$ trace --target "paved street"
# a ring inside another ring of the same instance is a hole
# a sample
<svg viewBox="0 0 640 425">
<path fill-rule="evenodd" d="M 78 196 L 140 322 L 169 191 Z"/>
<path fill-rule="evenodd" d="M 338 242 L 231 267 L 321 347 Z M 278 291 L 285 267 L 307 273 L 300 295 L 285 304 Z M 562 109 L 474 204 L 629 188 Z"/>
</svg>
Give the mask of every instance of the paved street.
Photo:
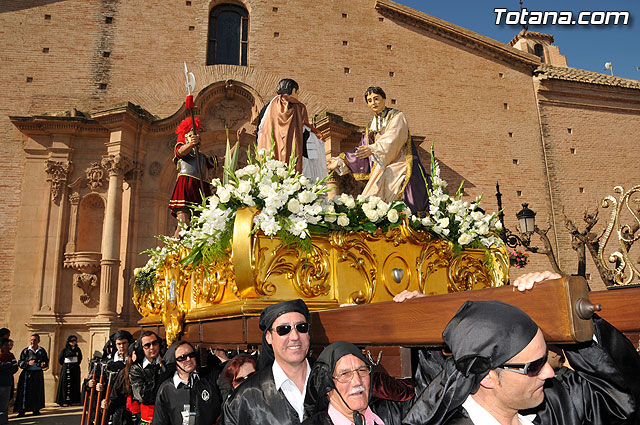
<svg viewBox="0 0 640 425">
<path fill-rule="evenodd" d="M 82 411 L 82 406 L 64 407 L 59 407 L 47 407 L 41 410 L 42 415 L 38 416 L 32 416 L 31 413 L 27 413 L 25 417 L 17 418 L 17 414 L 13 413 L 9 414 L 9 423 L 12 424 L 31 425 L 35 424 L 40 425 L 79 425 Z"/>
</svg>

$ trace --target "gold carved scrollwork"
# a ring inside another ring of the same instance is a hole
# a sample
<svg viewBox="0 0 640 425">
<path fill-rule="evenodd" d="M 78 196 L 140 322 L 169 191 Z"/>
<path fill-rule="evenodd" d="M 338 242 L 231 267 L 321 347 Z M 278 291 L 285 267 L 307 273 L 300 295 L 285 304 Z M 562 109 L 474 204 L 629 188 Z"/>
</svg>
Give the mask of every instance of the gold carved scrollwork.
<svg viewBox="0 0 640 425">
<path fill-rule="evenodd" d="M 602 208 L 613 208 L 609 222 L 601 238 L 598 253 L 598 258 L 602 266 L 614 274 L 615 286 L 622 286 L 634 284 L 634 277 L 640 277 L 640 271 L 631 258 L 630 251 L 634 243 L 640 239 L 640 232 L 636 229 L 640 228 L 640 219 L 638 215 L 640 208 L 640 184 L 625 192 L 622 186 L 616 186 L 613 191 L 620 194 L 617 201 L 614 196 L 608 196 L 602 199 Z M 617 235 L 619 250 L 609 254 L 605 262 L 605 249 L 615 228 Z M 623 214 L 630 215 L 632 224 L 622 224 Z M 607 266 L 607 262 L 615 265 L 613 268 Z M 630 206 L 630 203 L 635 203 L 635 207 Z"/>
<path fill-rule="evenodd" d="M 180 261 L 188 255 L 188 251 L 183 248 L 176 253 L 167 257 L 164 266 L 164 285 L 162 285 L 163 296 L 162 297 L 163 304 L 161 314 L 161 319 L 165 328 L 167 340 L 169 344 L 176 340 L 182 331 L 184 325 L 185 317 L 190 308 L 190 300 L 185 297 L 185 292 L 190 280 L 190 268 L 183 267 Z"/>
<path fill-rule="evenodd" d="M 220 302 L 224 294 L 224 288 L 228 285 L 234 285 L 235 281 L 230 262 L 219 263 L 215 261 L 210 267 L 199 266 L 191 270 L 192 299 L 195 304 L 206 303 L 216 304 Z"/>
<path fill-rule="evenodd" d="M 431 243 L 430 239 L 426 242 L 416 260 L 416 266 L 418 273 L 418 283 L 419 291 L 428 295 L 427 282 L 430 276 L 440 268 L 448 268 L 453 255 L 453 246 L 450 242 L 443 240 L 435 240 Z"/>
<path fill-rule="evenodd" d="M 139 291 L 132 279 L 131 284 L 133 288 L 133 300 L 134 305 L 141 315 L 145 317 L 152 315 L 156 315 L 160 313 L 162 306 L 162 297 L 163 293 L 160 289 L 164 283 L 159 270 L 153 290 L 145 292 Z"/>
<path fill-rule="evenodd" d="M 186 256 L 187 251 L 183 249 L 167 256 L 163 267 L 158 269 L 155 282 L 152 289 L 141 293 L 134 285 L 133 303 L 142 316 L 159 315 L 164 326 L 169 344 L 176 340 L 183 328 L 185 317 L 190 307 L 190 302 L 185 296 L 185 291 L 190 280 L 190 269 L 182 267 L 180 260 Z"/>
<path fill-rule="evenodd" d="M 277 249 L 268 265 L 265 265 L 266 261 L 265 253 L 269 250 L 265 247 L 261 247 L 259 238 L 255 238 L 255 241 L 253 245 L 253 253 L 252 264 L 255 281 L 255 287 L 256 293 L 262 296 L 270 296 L 276 293 L 277 286 L 269 281 L 269 277 L 273 274 L 278 274 L 278 270 L 284 265 L 280 264 L 285 261 L 282 252 L 286 247 L 281 246 Z M 260 272 L 264 267 L 267 267 L 262 277 Z"/>
<path fill-rule="evenodd" d="M 489 274 L 483 260 L 471 255 L 462 252 L 460 255 L 451 258 L 448 270 L 449 292 L 453 292 L 468 291 L 473 289 L 488 288 L 492 286 L 492 278 Z"/>
<path fill-rule="evenodd" d="M 490 250 L 493 258 L 493 266 L 488 270 L 492 277 L 492 286 L 508 285 L 509 279 L 510 261 L 506 247 L 504 245 L 498 248 L 494 248 Z"/>
<path fill-rule="evenodd" d="M 349 303 L 361 304 L 370 303 L 375 293 L 376 287 L 376 271 L 378 267 L 378 262 L 377 257 L 371 250 L 366 241 L 380 239 L 382 236 L 371 235 L 365 232 L 347 232 L 337 231 L 331 233 L 329 237 L 329 243 L 338 252 L 338 262 L 348 262 L 349 266 L 356 269 L 363 278 L 365 285 L 364 289 L 350 294 L 347 301 Z"/>
<path fill-rule="evenodd" d="M 277 286 L 269 280 L 274 275 L 285 275 L 292 283 L 295 289 L 304 297 L 315 297 L 326 294 L 330 291 L 329 274 L 330 268 L 329 253 L 324 249 L 312 244 L 310 252 L 304 252 L 292 245 L 279 245 L 267 262 L 266 254 L 267 248 L 260 248 L 259 237 L 254 245 L 256 271 L 256 292 L 262 295 L 274 295 Z"/>
</svg>

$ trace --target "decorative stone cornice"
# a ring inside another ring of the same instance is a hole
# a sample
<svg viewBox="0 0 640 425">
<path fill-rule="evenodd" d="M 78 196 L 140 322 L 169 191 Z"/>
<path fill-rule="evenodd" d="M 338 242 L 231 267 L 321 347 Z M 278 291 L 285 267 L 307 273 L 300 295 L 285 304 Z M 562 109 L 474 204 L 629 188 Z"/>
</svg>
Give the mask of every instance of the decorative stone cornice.
<svg viewBox="0 0 640 425">
<path fill-rule="evenodd" d="M 123 175 L 132 169 L 134 165 L 132 161 L 120 154 L 116 154 L 114 155 L 107 155 L 102 157 L 101 165 L 109 174 L 109 176 L 118 175 L 125 176 Z"/>
<path fill-rule="evenodd" d="M 100 162 L 94 161 L 85 171 L 86 177 L 88 181 L 88 185 L 92 191 L 96 191 L 103 186 L 105 174 L 105 170 L 102 166 Z"/>
<path fill-rule="evenodd" d="M 537 40 L 548 41 L 550 44 L 554 42 L 554 38 L 553 35 L 525 30 L 523 29 L 509 42 L 509 46 L 514 46 L 520 38 L 524 38 L 535 39 Z"/>
<path fill-rule="evenodd" d="M 92 112 L 90 117 L 102 125 L 108 128 L 120 125 L 128 120 L 133 120 L 137 122 L 144 122 L 149 123 L 157 119 L 157 118 L 140 106 L 129 102 L 122 102 L 110 106 L 104 109 Z"/>
<path fill-rule="evenodd" d="M 11 116 L 9 117 L 13 124 L 23 133 L 28 135 L 62 133 L 86 133 L 98 135 L 101 134 L 108 138 L 108 133 L 107 129 L 99 125 L 97 121 L 81 117 L 37 115 L 35 116 Z"/>
<path fill-rule="evenodd" d="M 377 0 L 375 6 L 380 13 L 394 19 L 455 42 L 464 46 L 481 51 L 486 55 L 499 60 L 519 66 L 534 67 L 540 64 L 540 59 L 536 56 L 516 49 L 487 37 L 464 28 L 389 0 Z"/>
<path fill-rule="evenodd" d="M 72 253 L 65 253 L 64 267 L 74 269 L 82 273 L 95 273 L 100 270 L 100 261 L 102 256 L 100 252 L 76 252 Z"/>
<path fill-rule="evenodd" d="M 48 175 L 47 180 L 51 182 L 51 200 L 56 201 L 60 194 L 60 190 L 64 181 L 65 183 L 68 175 L 72 168 L 71 162 L 63 162 L 59 161 L 47 160 L 45 164 L 45 171 Z"/>
</svg>

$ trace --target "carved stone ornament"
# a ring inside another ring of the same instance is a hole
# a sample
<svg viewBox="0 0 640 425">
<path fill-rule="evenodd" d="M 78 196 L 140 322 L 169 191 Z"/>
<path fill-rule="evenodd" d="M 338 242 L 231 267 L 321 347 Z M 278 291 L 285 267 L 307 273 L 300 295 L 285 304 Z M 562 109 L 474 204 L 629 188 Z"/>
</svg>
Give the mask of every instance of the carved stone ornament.
<svg viewBox="0 0 640 425">
<path fill-rule="evenodd" d="M 124 156 L 119 154 L 109 155 L 102 157 L 101 166 L 111 175 L 120 175 L 122 176 L 132 168 L 134 164 L 129 159 Z"/>
<path fill-rule="evenodd" d="M 74 274 L 74 284 L 81 289 L 84 293 L 80 296 L 80 300 L 84 305 L 88 305 L 92 301 L 91 294 L 94 288 L 98 286 L 98 277 L 94 274 L 84 273 L 79 274 Z"/>
<path fill-rule="evenodd" d="M 94 161 L 85 171 L 88 182 L 88 184 L 92 191 L 96 191 L 103 186 L 105 174 L 105 170 L 98 161 Z"/>
<path fill-rule="evenodd" d="M 100 270 L 100 262 L 102 254 L 99 252 L 74 252 L 70 253 L 65 253 L 64 268 L 71 268 L 78 271 L 83 274 L 88 274 L 95 273 Z"/>
<path fill-rule="evenodd" d="M 241 123 L 250 119 L 250 107 L 242 102 L 226 98 L 219 101 L 215 106 L 208 109 L 207 126 L 209 128 L 224 128 L 225 126 L 230 129 L 235 129 Z"/>
<path fill-rule="evenodd" d="M 45 166 L 45 170 L 48 175 L 47 181 L 51 181 L 51 197 L 53 201 L 56 201 L 60 194 L 60 190 L 62 186 L 63 182 L 66 182 L 68 174 L 72 168 L 72 164 L 69 162 L 65 163 L 60 161 L 47 160 Z"/>
<path fill-rule="evenodd" d="M 69 197 L 69 200 L 71 204 L 76 206 L 78 205 L 81 198 L 80 194 L 78 192 L 74 191 Z"/>
<path fill-rule="evenodd" d="M 154 177 L 156 177 L 160 175 L 161 170 L 162 166 L 161 165 L 158 161 L 155 161 L 151 163 L 149 167 L 149 174 Z"/>
</svg>

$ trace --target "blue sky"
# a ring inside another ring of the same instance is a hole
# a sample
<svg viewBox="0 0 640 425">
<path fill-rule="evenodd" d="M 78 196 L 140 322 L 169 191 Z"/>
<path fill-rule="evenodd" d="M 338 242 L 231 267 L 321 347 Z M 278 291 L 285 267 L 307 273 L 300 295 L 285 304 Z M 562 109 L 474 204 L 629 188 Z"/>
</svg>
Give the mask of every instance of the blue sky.
<svg viewBox="0 0 640 425">
<path fill-rule="evenodd" d="M 554 44 L 560 48 L 560 53 L 567 57 L 568 66 L 584 69 L 596 72 L 611 73 L 603 67 L 606 62 L 612 62 L 614 75 L 625 78 L 640 80 L 640 0 L 524 0 L 524 7 L 530 11 L 572 11 L 576 16 L 581 11 L 629 11 L 630 16 L 629 25 L 590 26 L 572 25 L 568 26 L 558 25 L 530 25 L 528 30 L 554 35 Z M 496 16 L 494 8 L 505 8 L 511 11 L 519 11 L 519 0 L 395 0 L 400 3 L 471 30 L 504 43 L 508 43 L 522 28 L 518 25 L 495 25 Z"/>
</svg>

